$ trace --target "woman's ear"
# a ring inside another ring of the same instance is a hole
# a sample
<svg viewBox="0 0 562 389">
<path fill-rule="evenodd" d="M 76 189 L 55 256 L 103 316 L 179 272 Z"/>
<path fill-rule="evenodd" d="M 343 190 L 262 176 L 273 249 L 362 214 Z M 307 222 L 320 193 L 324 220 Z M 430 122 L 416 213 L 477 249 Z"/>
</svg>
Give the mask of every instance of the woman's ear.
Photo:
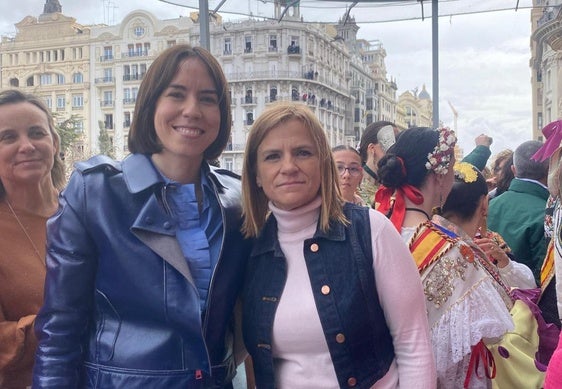
<svg viewBox="0 0 562 389">
<path fill-rule="evenodd" d="M 481 217 L 487 217 L 488 213 L 489 202 L 488 197 L 489 196 L 485 195 L 481 197 L 478 210 L 477 212 L 479 212 Z"/>
</svg>

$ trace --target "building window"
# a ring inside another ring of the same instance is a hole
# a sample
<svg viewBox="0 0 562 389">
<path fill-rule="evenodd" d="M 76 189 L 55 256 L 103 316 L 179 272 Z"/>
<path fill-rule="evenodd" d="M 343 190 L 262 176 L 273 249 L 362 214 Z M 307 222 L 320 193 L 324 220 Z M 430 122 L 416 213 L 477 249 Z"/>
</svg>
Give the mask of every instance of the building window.
<svg viewBox="0 0 562 389">
<path fill-rule="evenodd" d="M 270 87 L 269 96 L 270 102 L 273 102 L 277 100 L 277 89 L 276 87 L 272 87 L 271 89 Z"/>
<path fill-rule="evenodd" d="M 52 84 L 52 75 L 50 74 L 41 74 L 40 77 L 40 85 L 48 85 Z"/>
<path fill-rule="evenodd" d="M 144 27 L 140 26 L 136 26 L 138 27 L 135 27 L 134 32 L 135 36 L 140 37 L 141 37 L 145 34 L 145 30 Z"/>
<path fill-rule="evenodd" d="M 10 81 L 10 86 L 15 87 L 19 87 L 19 80 L 16 78 L 11 78 Z"/>
<path fill-rule="evenodd" d="M 75 108 L 79 108 L 83 107 L 84 103 L 84 99 L 82 94 L 73 94 L 72 99 L 72 107 Z"/>
<path fill-rule="evenodd" d="M 52 97 L 50 96 L 45 96 L 44 99 L 45 105 L 50 109 L 52 109 L 53 104 L 52 103 Z"/>
<path fill-rule="evenodd" d="M 79 72 L 73 74 L 73 83 L 83 83 L 83 74 Z"/>
<path fill-rule="evenodd" d="M 254 121 L 254 116 L 253 112 L 249 111 L 246 111 L 246 117 L 245 124 L 248 125 L 252 125 Z"/>
<path fill-rule="evenodd" d="M 103 81 L 106 82 L 112 82 L 113 80 L 113 73 L 112 68 L 104 68 L 104 74 Z"/>
<path fill-rule="evenodd" d="M 167 42 L 167 46 L 168 48 L 172 47 L 176 45 L 176 40 L 168 40 Z"/>
<path fill-rule="evenodd" d="M 83 133 L 84 131 L 84 121 L 82 120 L 76 120 L 74 129 L 76 133 Z"/>
<path fill-rule="evenodd" d="M 111 114 L 106 114 L 105 116 L 104 125 L 105 129 L 113 129 L 113 115 Z"/>
<path fill-rule="evenodd" d="M 64 84 L 65 84 L 65 76 L 61 74 L 57 74 L 56 77 L 57 75 L 57 84 L 61 85 Z"/>
<path fill-rule="evenodd" d="M 130 112 L 124 112 L 124 120 L 123 127 L 125 128 L 129 128 L 131 124 L 131 116 Z"/>
<path fill-rule="evenodd" d="M 233 171 L 234 164 L 233 162 L 233 158 L 229 157 L 224 159 L 225 166 L 225 170 L 226 169 L 230 171 Z"/>
<path fill-rule="evenodd" d="M 537 120 L 538 129 L 542 129 L 543 125 L 543 117 L 542 112 L 540 113 L 538 113 Z"/>
<path fill-rule="evenodd" d="M 103 49 L 103 53 L 102 61 L 112 60 L 113 58 L 113 50 L 112 46 L 105 46 Z"/>
<path fill-rule="evenodd" d="M 225 37 L 224 40 L 224 48 L 223 53 L 224 55 L 228 55 L 232 54 L 232 45 L 231 38 L 229 37 Z"/>
<path fill-rule="evenodd" d="M 65 107 L 65 96 L 63 95 L 57 95 L 56 98 L 57 110 L 64 109 Z"/>
<path fill-rule="evenodd" d="M 250 36 L 245 36 L 245 43 L 244 52 L 247 53 L 251 53 L 252 51 L 252 37 Z"/>
<path fill-rule="evenodd" d="M 272 52 L 276 52 L 277 50 L 277 35 L 270 35 L 269 38 L 269 51 Z"/>
<path fill-rule="evenodd" d="M 103 105 L 105 106 L 109 106 L 113 105 L 113 95 L 112 91 L 104 91 L 103 96 Z"/>
</svg>

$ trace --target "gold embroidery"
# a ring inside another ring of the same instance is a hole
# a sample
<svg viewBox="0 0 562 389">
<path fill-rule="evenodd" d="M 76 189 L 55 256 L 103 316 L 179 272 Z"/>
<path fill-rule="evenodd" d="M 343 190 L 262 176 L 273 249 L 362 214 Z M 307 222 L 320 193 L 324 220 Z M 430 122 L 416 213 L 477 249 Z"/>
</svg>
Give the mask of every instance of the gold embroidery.
<svg viewBox="0 0 562 389">
<path fill-rule="evenodd" d="M 430 269 L 427 271 L 429 272 L 423 283 L 424 287 L 424 292 L 428 301 L 433 302 L 436 308 L 440 308 L 452 295 L 455 288 L 455 280 L 458 278 L 465 280 L 465 271 L 469 264 L 462 258 L 457 257 L 445 256 Z"/>
</svg>

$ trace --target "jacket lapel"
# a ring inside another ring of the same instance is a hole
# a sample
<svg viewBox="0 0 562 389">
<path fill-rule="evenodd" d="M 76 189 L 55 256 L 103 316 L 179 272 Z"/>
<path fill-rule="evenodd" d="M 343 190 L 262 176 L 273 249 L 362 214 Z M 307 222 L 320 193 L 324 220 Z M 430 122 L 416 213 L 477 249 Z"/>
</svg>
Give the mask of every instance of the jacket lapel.
<svg viewBox="0 0 562 389">
<path fill-rule="evenodd" d="M 175 234 L 175 223 L 163 209 L 155 194 L 153 193 L 139 213 L 130 231 L 140 240 L 179 272 L 192 284 L 194 284 L 193 278 Z"/>
</svg>

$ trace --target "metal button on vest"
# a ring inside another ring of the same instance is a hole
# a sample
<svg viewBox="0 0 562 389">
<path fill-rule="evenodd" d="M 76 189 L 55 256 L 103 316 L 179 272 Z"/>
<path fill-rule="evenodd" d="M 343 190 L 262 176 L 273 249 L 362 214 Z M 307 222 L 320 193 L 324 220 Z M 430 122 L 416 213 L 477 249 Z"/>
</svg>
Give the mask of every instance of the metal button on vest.
<svg viewBox="0 0 562 389">
<path fill-rule="evenodd" d="M 169 229 L 172 227 L 171 223 L 167 221 L 163 223 L 163 227 L 168 230 Z"/>
<path fill-rule="evenodd" d="M 311 243 L 310 250 L 315 253 L 318 252 L 319 248 L 318 244 L 314 243 L 312 245 Z"/>
<path fill-rule="evenodd" d="M 340 343 L 344 343 L 346 339 L 344 334 L 340 333 L 339 332 L 336 336 L 336 342 L 342 344 Z"/>
<path fill-rule="evenodd" d="M 357 379 L 354 377 L 350 377 L 347 381 L 348 386 L 351 387 L 355 387 L 357 384 Z"/>
<path fill-rule="evenodd" d="M 323 285 L 321 288 L 321 293 L 324 295 L 328 295 L 330 292 L 330 287 L 327 285 Z"/>
</svg>

